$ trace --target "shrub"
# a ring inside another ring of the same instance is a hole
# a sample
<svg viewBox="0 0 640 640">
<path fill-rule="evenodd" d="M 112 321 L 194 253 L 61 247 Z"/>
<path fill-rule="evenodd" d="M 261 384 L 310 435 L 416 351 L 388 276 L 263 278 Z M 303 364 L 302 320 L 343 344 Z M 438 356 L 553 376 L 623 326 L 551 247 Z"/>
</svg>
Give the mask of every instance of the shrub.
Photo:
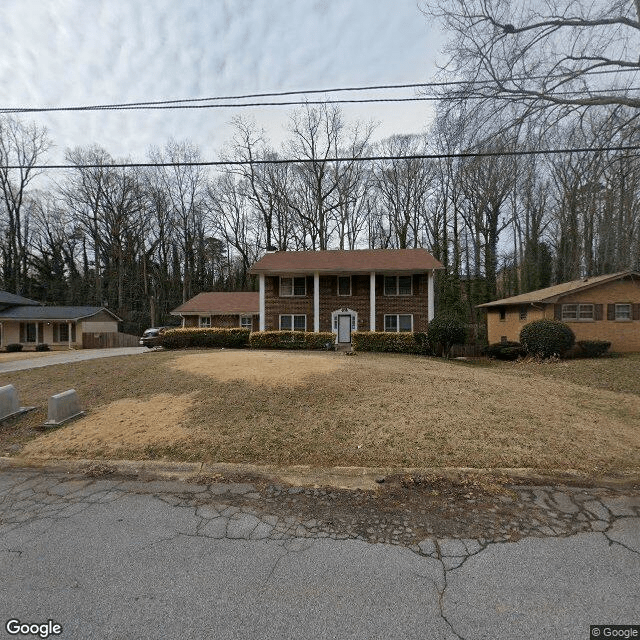
<svg viewBox="0 0 640 640">
<path fill-rule="evenodd" d="M 508 361 L 512 361 L 524 356 L 526 352 L 522 345 L 518 342 L 506 342 L 502 343 L 497 343 L 489 345 L 484 348 L 484 354 L 488 357 Z"/>
<path fill-rule="evenodd" d="M 409 332 L 387 332 L 357 331 L 352 333 L 352 347 L 354 351 L 387 352 L 421 354 L 430 354 L 429 344 L 426 333 L 418 332 L 413 333 Z"/>
<path fill-rule="evenodd" d="M 449 313 L 436 315 L 429 323 L 429 331 L 428 331 L 431 348 L 435 353 L 441 347 L 443 356 L 448 358 L 453 344 L 464 344 L 466 337 L 466 325 L 457 315 Z"/>
<path fill-rule="evenodd" d="M 13 344 L 8 344 L 6 347 L 6 351 L 9 352 L 18 352 L 22 351 L 23 347 L 23 345 L 19 343 L 11 343 Z"/>
<path fill-rule="evenodd" d="M 163 333 L 160 338 L 160 345 L 168 349 L 193 348 L 241 348 L 247 346 L 249 339 L 249 330 L 237 328 L 228 329 L 218 328 L 178 328 L 168 330 Z"/>
<path fill-rule="evenodd" d="M 45 352 L 50 351 L 50 346 L 46 343 L 41 343 L 36 345 L 35 350 L 37 352 Z"/>
<path fill-rule="evenodd" d="M 577 344 L 580 349 L 579 355 L 586 357 L 590 357 L 594 358 L 602 356 L 611 346 L 611 342 L 595 340 L 586 340 L 580 341 Z"/>
<path fill-rule="evenodd" d="M 522 329 L 520 335 L 520 342 L 528 354 L 545 358 L 564 355 L 575 344 L 575 336 L 570 327 L 566 324 L 556 320 L 546 319 L 531 322 L 525 325 Z"/>
<path fill-rule="evenodd" d="M 293 349 L 320 350 L 331 348 L 335 341 L 335 334 L 327 332 L 279 331 L 259 331 L 252 332 L 249 338 L 249 347 L 255 349 Z"/>
</svg>

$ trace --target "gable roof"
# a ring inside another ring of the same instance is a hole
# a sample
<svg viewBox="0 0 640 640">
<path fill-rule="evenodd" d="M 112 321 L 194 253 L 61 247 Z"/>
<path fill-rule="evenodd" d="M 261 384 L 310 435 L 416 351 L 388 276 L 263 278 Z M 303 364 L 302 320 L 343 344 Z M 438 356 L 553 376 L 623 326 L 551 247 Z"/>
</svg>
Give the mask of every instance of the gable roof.
<svg viewBox="0 0 640 640">
<path fill-rule="evenodd" d="M 94 316 L 101 312 L 105 312 L 112 316 L 114 320 L 121 321 L 119 317 L 104 307 L 86 306 L 16 306 L 0 311 L 0 320 L 23 320 L 46 321 L 55 321 L 59 320 L 76 321 Z"/>
<path fill-rule="evenodd" d="M 639 272 L 629 270 L 612 274 L 584 278 L 560 284 L 519 295 L 486 303 L 476 306 L 480 308 L 546 302 L 555 302 L 560 298 L 569 294 L 620 279 L 624 277 L 634 276 L 640 278 Z"/>
<path fill-rule="evenodd" d="M 175 309 L 171 311 L 171 315 L 188 315 L 201 313 L 215 315 L 255 314 L 259 313 L 259 292 L 203 292 L 192 298 Z"/>
<path fill-rule="evenodd" d="M 313 251 L 280 251 L 267 254 L 252 266 L 250 274 L 278 274 L 285 273 L 310 274 L 315 272 L 322 273 L 344 273 L 397 272 L 412 273 L 444 268 L 426 249 L 375 249 L 373 250 L 335 250 Z"/>
<path fill-rule="evenodd" d="M 33 300 L 5 291 L 0 291 L 0 305 L 4 307 L 5 306 L 30 305 L 36 306 L 41 304 L 40 302 Z"/>
</svg>

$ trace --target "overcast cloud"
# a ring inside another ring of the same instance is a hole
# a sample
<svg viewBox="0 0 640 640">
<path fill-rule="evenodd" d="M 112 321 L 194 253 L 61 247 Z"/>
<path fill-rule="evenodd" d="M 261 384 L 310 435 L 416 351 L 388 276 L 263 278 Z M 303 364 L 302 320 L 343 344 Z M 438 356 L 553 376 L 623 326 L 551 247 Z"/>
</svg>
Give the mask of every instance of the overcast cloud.
<svg viewBox="0 0 640 640">
<path fill-rule="evenodd" d="M 202 97 L 262 92 L 392 83 L 421 82 L 431 79 L 441 39 L 418 9 L 415 0 L 153 0 L 2 0 L 0 7 L 0 107 L 77 105 Z M 48 161 L 62 161 L 65 148 L 95 143 L 107 149 L 113 156 L 144 160 L 150 144 L 162 145 L 169 137 L 188 138 L 200 146 L 205 159 L 216 159 L 224 142 L 230 138 L 229 120 L 239 113 L 256 118 L 276 144 L 284 137 L 290 109 L 272 107 L 248 110 L 202 110 L 44 114 L 30 118 L 47 127 L 56 146 L 49 154 Z M 428 103 L 410 103 L 406 105 L 344 107 L 347 119 L 379 120 L 378 138 L 394 133 L 419 132 L 425 129 L 432 114 Z"/>
</svg>

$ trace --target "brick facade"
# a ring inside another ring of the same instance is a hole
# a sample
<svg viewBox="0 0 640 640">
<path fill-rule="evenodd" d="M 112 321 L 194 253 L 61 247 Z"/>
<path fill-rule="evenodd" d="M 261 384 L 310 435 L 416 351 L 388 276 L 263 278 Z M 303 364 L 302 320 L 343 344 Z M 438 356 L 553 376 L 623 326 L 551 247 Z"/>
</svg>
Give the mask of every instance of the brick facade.
<svg viewBox="0 0 640 640">
<path fill-rule="evenodd" d="M 357 313 L 357 330 L 370 330 L 370 275 L 351 275 L 351 296 L 339 296 L 337 291 L 338 275 L 321 275 L 319 279 L 320 331 L 332 331 L 331 316 L 334 311 L 347 308 Z M 384 314 L 413 314 L 413 331 L 428 331 L 428 274 L 413 274 L 412 279 L 412 295 L 402 296 L 384 296 L 384 275 L 376 275 L 376 330 L 380 331 L 384 330 Z M 306 296 L 283 297 L 279 295 L 280 276 L 265 276 L 265 330 L 277 330 L 279 326 L 279 315 L 284 314 L 306 315 L 307 331 L 313 331 L 314 323 L 314 276 L 306 276 Z"/>
<path fill-rule="evenodd" d="M 240 328 L 240 317 L 239 313 L 234 315 L 215 315 L 211 316 L 211 326 L 214 328 Z M 199 327 L 199 315 L 184 315 L 184 327 Z M 259 331 L 259 322 L 257 314 L 252 316 L 252 331 Z M 202 313 L 202 317 L 206 317 L 207 314 Z"/>
<path fill-rule="evenodd" d="M 518 341 L 521 328 L 527 323 L 543 317 L 551 319 L 560 316 L 560 308 L 562 304 L 593 304 L 597 320 L 564 320 L 571 328 L 576 336 L 576 341 L 585 340 L 603 340 L 611 342 L 611 351 L 622 352 L 640 352 L 640 282 L 630 278 L 625 278 L 562 296 L 557 302 L 558 310 L 554 304 L 536 304 L 543 309 L 537 309 L 529 305 L 526 320 L 519 320 L 520 306 L 504 306 L 505 319 L 501 321 L 499 308 L 489 308 L 487 316 L 489 343 L 500 342 L 502 336 L 506 336 L 509 341 Z M 620 320 L 608 319 L 607 306 L 617 304 L 632 304 L 632 320 Z"/>
</svg>

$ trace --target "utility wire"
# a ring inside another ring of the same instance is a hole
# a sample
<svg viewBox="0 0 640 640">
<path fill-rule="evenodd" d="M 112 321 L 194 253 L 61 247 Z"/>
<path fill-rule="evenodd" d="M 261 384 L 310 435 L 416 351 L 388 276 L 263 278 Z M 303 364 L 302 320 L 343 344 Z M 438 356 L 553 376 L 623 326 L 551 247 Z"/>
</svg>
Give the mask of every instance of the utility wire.
<svg viewBox="0 0 640 640">
<path fill-rule="evenodd" d="M 0 108 L 0 113 L 23 113 L 71 111 L 164 109 L 228 108 L 237 107 L 282 106 L 334 103 L 399 102 L 440 100 L 441 96 L 428 96 L 405 98 L 358 99 L 309 102 L 305 101 L 268 102 L 232 104 L 211 104 L 199 105 L 194 103 L 208 103 L 226 100 L 233 100 L 313 94 L 325 94 L 343 92 L 389 90 L 413 88 L 417 89 L 456 86 L 469 86 L 480 89 L 494 85 L 493 80 L 481 80 L 476 82 L 462 81 L 453 81 L 380 85 L 301 90 L 281 92 L 273 92 L 199 98 L 92 105 L 53 107 L 8 107 Z M 588 71 L 578 74 L 570 73 L 547 76 L 543 75 L 513 78 L 508 81 L 521 81 L 539 79 L 569 79 L 586 75 L 597 75 L 626 72 L 639 72 L 640 69 L 625 68 L 623 69 L 604 69 Z M 629 89 L 594 89 L 589 93 L 630 90 Z M 582 91 L 568 91 L 566 92 L 556 92 L 555 95 L 571 95 Z M 481 98 L 484 96 L 473 96 L 473 98 Z"/>
<path fill-rule="evenodd" d="M 356 162 L 398 160 L 443 159 L 515 156 L 549 155 L 575 153 L 595 153 L 619 151 L 640 151 L 640 145 L 625 146 L 597 147 L 551 149 L 536 150 L 469 152 L 438 154 L 418 154 L 403 156 L 392 155 L 357 157 L 339 157 L 316 159 L 303 158 L 295 159 L 280 158 L 265 160 L 229 160 L 207 161 L 165 162 L 145 162 L 139 163 L 129 162 L 102 164 L 26 165 L 6 165 L 1 168 L 5 170 L 15 169 L 48 170 L 108 168 L 149 168 L 158 167 L 219 166 L 273 165 L 342 162 Z"/>
</svg>

